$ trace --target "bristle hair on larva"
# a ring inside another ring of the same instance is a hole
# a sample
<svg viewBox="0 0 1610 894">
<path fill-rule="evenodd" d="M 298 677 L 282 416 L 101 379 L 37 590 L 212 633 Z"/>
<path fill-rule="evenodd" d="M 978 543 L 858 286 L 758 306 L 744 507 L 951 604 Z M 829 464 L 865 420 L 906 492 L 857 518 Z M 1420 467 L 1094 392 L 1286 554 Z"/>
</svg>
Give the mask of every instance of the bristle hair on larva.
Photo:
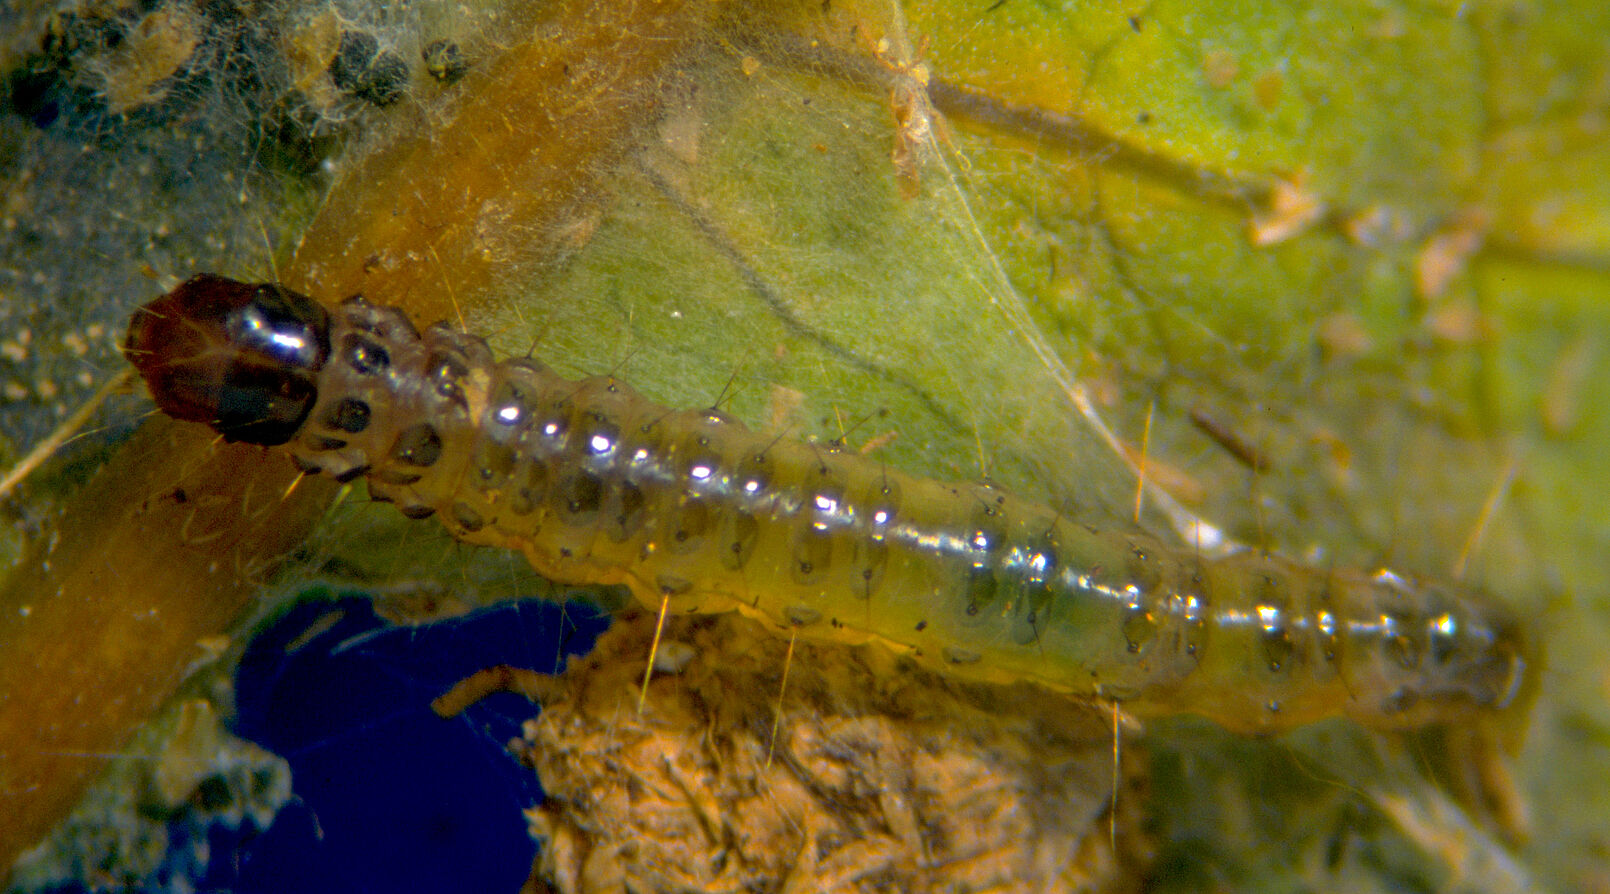
<svg viewBox="0 0 1610 894">
<path fill-rule="evenodd" d="M 1519 708 L 1535 671 L 1520 624 L 1476 591 L 1378 570 L 1317 568 L 1253 551 L 1213 559 L 1146 535 L 1098 526 L 984 484 L 947 482 L 904 474 L 870 458 L 755 432 L 713 410 L 674 410 L 649 401 L 610 375 L 570 381 L 531 359 L 496 360 L 484 340 L 437 323 L 420 333 L 401 311 L 352 298 L 331 309 L 280 287 L 201 275 L 135 313 L 126 344 L 161 407 L 187 419 L 209 406 L 210 422 L 228 437 L 280 445 L 302 469 L 346 480 L 366 477 L 371 494 L 417 519 L 435 514 L 458 539 L 522 551 L 540 573 L 563 583 L 624 585 L 646 606 L 680 612 L 740 611 L 786 632 L 823 641 L 883 643 L 945 673 L 995 683 L 1028 681 L 1081 697 L 1112 700 L 1136 715 L 1196 713 L 1242 733 L 1272 732 L 1337 714 L 1383 730 L 1450 722 Z M 175 337 L 166 321 L 184 320 L 187 337 Z M 239 340 L 266 327 L 280 337 Z M 270 420 L 246 420 L 253 407 Z"/>
</svg>

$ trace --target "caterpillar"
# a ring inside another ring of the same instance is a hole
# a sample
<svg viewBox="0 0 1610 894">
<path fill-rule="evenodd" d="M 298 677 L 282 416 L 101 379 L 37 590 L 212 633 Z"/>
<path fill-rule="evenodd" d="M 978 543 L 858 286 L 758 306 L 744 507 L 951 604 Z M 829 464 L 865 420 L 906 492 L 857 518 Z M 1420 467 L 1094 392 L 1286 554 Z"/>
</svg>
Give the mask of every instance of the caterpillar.
<svg viewBox="0 0 1610 894">
<path fill-rule="evenodd" d="M 251 284 L 202 273 L 134 312 L 124 348 L 163 412 L 210 426 L 225 438 L 284 449 L 302 470 L 348 481 L 366 477 L 370 494 L 416 519 L 436 515 L 459 540 L 521 550 L 540 574 L 566 584 L 623 585 L 649 608 L 691 613 L 741 612 L 809 639 L 888 645 L 950 675 L 989 683 L 1028 681 L 1080 697 L 1113 701 L 1137 716 L 1193 713 L 1240 733 L 1271 734 L 1338 714 L 1376 729 L 1406 729 L 1514 712 L 1528 703 L 1538 667 L 1520 621 L 1477 591 L 1382 570 L 1313 567 L 1254 550 L 1212 558 L 1141 533 L 1090 524 L 984 483 L 952 483 L 910 475 L 831 446 L 763 435 L 713 410 L 675 410 L 651 402 L 611 375 L 570 381 L 532 359 L 495 360 L 485 340 L 438 323 L 420 333 L 402 311 L 351 297 L 334 309 L 274 283 Z"/>
</svg>

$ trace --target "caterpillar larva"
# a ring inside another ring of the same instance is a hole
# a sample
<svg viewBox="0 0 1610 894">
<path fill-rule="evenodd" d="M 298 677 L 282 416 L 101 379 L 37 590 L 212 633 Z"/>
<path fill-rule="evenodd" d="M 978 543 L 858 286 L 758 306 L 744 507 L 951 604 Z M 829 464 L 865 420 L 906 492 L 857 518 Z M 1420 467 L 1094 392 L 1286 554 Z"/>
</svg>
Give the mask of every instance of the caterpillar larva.
<svg viewBox="0 0 1610 894">
<path fill-rule="evenodd" d="M 1339 713 L 1380 729 L 1467 720 L 1524 706 L 1536 669 L 1518 621 L 1473 592 L 1381 571 L 1312 568 L 1275 556 L 1247 552 L 1211 559 L 1141 534 L 1097 528 L 984 484 L 955 484 L 903 474 L 871 459 L 756 433 L 709 410 L 677 411 L 654 404 L 610 376 L 568 381 L 529 359 L 495 362 L 484 340 L 436 323 L 421 336 L 401 311 L 350 298 L 334 311 L 280 286 L 198 275 L 134 313 L 125 348 L 163 410 L 178 418 L 207 423 L 229 439 L 282 446 L 302 468 L 349 480 L 366 476 L 371 494 L 418 518 L 435 514 L 464 541 L 522 550 L 540 573 L 565 583 L 624 584 L 647 606 L 685 612 L 739 611 L 822 640 L 883 642 L 947 673 L 993 682 L 1031 681 L 1080 696 L 1114 700 L 1136 714 L 1197 713 L 1239 732 L 1273 732 Z"/>
</svg>

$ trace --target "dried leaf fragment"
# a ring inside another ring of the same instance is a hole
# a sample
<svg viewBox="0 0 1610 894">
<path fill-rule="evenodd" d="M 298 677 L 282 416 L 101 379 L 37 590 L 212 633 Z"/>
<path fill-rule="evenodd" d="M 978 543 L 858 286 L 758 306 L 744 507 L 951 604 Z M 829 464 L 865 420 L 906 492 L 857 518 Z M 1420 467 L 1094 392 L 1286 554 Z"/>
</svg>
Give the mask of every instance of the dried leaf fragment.
<svg viewBox="0 0 1610 894">
<path fill-rule="evenodd" d="M 1092 891 L 1134 886 L 1136 852 L 1145 849 L 1136 827 L 1139 806 L 1129 787 L 1121 795 L 1112 839 L 1107 824 L 1113 774 L 1110 717 L 1104 710 L 1026 687 L 983 692 L 904 667 L 892 654 L 875 648 L 796 646 L 773 738 L 786 641 L 737 616 L 671 619 L 665 637 L 694 646 L 698 656 L 680 675 L 655 678 L 643 714 L 631 712 L 655 617 L 644 614 L 617 623 L 587 658 L 563 678 L 569 694 L 527 725 L 522 757 L 537 769 L 551 800 L 529 814 L 533 835 L 544 841 L 537 872 L 565 894 L 624 890 L 781 891 Z M 1122 769 L 1129 786 L 1138 781 L 1141 762 L 1126 742 Z"/>
</svg>

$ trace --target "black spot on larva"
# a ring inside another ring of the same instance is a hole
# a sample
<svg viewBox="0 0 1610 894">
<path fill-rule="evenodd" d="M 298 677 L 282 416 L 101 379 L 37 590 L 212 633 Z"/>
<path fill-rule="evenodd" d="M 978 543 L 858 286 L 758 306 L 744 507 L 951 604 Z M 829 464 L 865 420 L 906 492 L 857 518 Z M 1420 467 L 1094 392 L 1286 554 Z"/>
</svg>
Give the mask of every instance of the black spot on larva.
<svg viewBox="0 0 1610 894">
<path fill-rule="evenodd" d="M 1383 697 L 1381 704 L 1381 710 L 1384 715 L 1391 716 L 1405 712 L 1414 706 L 1418 701 L 1418 692 L 1406 687 L 1401 687 Z"/>
<path fill-rule="evenodd" d="M 875 481 L 870 489 L 856 501 L 857 505 L 864 507 L 864 519 L 871 527 L 871 531 L 874 537 L 882 537 L 896 519 L 899 513 L 901 494 L 898 482 L 886 475 L 882 475 Z"/>
<path fill-rule="evenodd" d="M 451 508 L 451 513 L 453 521 L 466 532 L 472 533 L 480 530 L 484 526 L 485 521 L 482 515 L 467 503 L 460 501 L 453 504 Z"/>
<path fill-rule="evenodd" d="M 524 516 L 532 513 L 545 497 L 548 490 L 549 472 L 546 464 L 536 460 L 527 460 L 523 483 L 515 488 L 509 499 L 509 507 L 515 514 Z"/>
<path fill-rule="evenodd" d="M 390 456 L 397 461 L 420 468 L 427 468 L 433 465 L 440 459 L 442 452 L 442 441 L 434 426 L 428 423 L 417 423 L 400 433 L 393 445 Z"/>
<path fill-rule="evenodd" d="M 1053 597 L 1051 582 L 1057 570 L 1057 558 L 1052 534 L 1048 532 L 1039 537 L 1037 543 L 1028 549 L 1028 558 L 1024 564 L 1018 597 L 1012 608 L 1014 616 L 1010 636 L 1020 645 L 1028 645 L 1038 642 Z"/>
<path fill-rule="evenodd" d="M 832 560 L 832 539 L 828 531 L 818 529 L 812 523 L 796 533 L 793 546 L 792 579 L 797 585 L 812 585 L 818 583 L 828 571 Z"/>
<path fill-rule="evenodd" d="M 602 505 L 604 487 L 598 476 L 588 471 L 578 470 L 565 475 L 560 480 L 555 492 L 556 507 L 562 519 L 572 525 L 590 524 Z"/>
<path fill-rule="evenodd" d="M 1181 624 L 1184 641 L 1184 650 L 1187 655 L 1194 657 L 1198 655 L 1205 644 L 1208 634 L 1208 598 L 1204 579 L 1199 566 L 1195 566 L 1188 578 L 1173 596 L 1171 610 Z"/>
<path fill-rule="evenodd" d="M 1127 580 L 1144 592 L 1154 592 L 1161 583 L 1163 573 L 1162 566 L 1157 557 L 1145 549 L 1131 544 L 1129 555 L 1126 561 L 1127 567 Z"/>
<path fill-rule="evenodd" d="M 639 533 L 645 526 L 647 520 L 646 499 L 642 490 L 634 482 L 622 481 L 615 487 L 610 507 L 610 522 L 606 527 L 606 534 L 614 542 L 624 542 Z"/>
<path fill-rule="evenodd" d="M 925 620 L 921 620 L 915 625 L 915 629 L 918 633 L 924 631 L 928 625 L 928 622 Z"/>
<path fill-rule="evenodd" d="M 348 483 L 369 474 L 371 470 L 371 466 L 367 464 L 360 464 L 335 475 L 334 478 L 338 483 Z"/>
<path fill-rule="evenodd" d="M 696 438 L 697 443 L 694 450 L 690 451 L 687 459 L 680 462 L 678 472 L 689 492 L 694 494 L 707 493 L 712 489 L 718 487 L 723 479 L 721 472 L 722 457 L 710 449 L 708 437 L 702 435 Z"/>
<path fill-rule="evenodd" d="M 420 473 L 402 470 L 392 467 L 383 466 L 372 470 L 369 475 L 371 479 L 380 483 L 393 486 L 405 486 L 414 484 L 420 481 L 423 477 Z"/>
<path fill-rule="evenodd" d="M 1258 604 L 1255 609 L 1261 631 L 1260 639 L 1265 655 L 1268 668 L 1271 673 L 1279 673 L 1286 670 L 1295 650 L 1295 644 L 1292 633 L 1290 613 L 1284 605 L 1270 602 Z"/>
<path fill-rule="evenodd" d="M 758 540 L 759 524 L 754 515 L 741 509 L 732 513 L 731 526 L 724 539 L 725 546 L 720 555 L 725 567 L 734 570 L 740 570 L 746 565 L 753 553 Z"/>
<path fill-rule="evenodd" d="M 489 418 L 502 429 L 516 427 L 528 420 L 535 398 L 520 384 L 505 378 L 497 384 L 492 393 L 489 403 Z"/>
<path fill-rule="evenodd" d="M 429 506 L 418 504 L 411 505 L 399 505 L 399 510 L 406 518 L 417 520 L 428 518 L 435 513 L 435 509 Z"/>
<path fill-rule="evenodd" d="M 536 428 L 542 438 L 541 445 L 545 450 L 552 452 L 562 451 L 567 442 L 570 423 L 567 413 L 562 409 L 543 413 L 536 420 Z"/>
<path fill-rule="evenodd" d="M 421 53 L 427 73 L 438 82 L 449 84 L 456 82 L 468 71 L 469 62 L 457 43 L 443 39 L 432 40 L 425 46 Z"/>
<path fill-rule="evenodd" d="M 1318 642 L 1324 658 L 1328 662 L 1338 662 L 1344 646 L 1341 628 L 1333 604 L 1333 590 L 1331 573 L 1327 572 L 1317 598 L 1317 606 L 1314 612 L 1315 629 L 1318 636 Z"/>
<path fill-rule="evenodd" d="M 870 599 L 881 583 L 886 569 L 888 556 L 888 546 L 883 540 L 870 540 L 859 543 L 860 583 L 856 591 L 861 598 Z"/>
<path fill-rule="evenodd" d="M 377 342 L 359 334 L 348 334 L 342 342 L 341 357 L 353 370 L 363 375 L 382 375 L 388 370 L 390 363 L 390 356 L 384 347 Z"/>
<path fill-rule="evenodd" d="M 662 594 L 668 596 L 675 596 L 691 591 L 693 586 L 692 582 L 676 576 L 665 574 L 658 574 L 655 579 L 656 585 Z"/>
<path fill-rule="evenodd" d="M 332 429 L 354 434 L 361 433 L 369 426 L 371 412 L 369 406 L 364 401 L 353 398 L 343 398 L 325 412 L 323 421 L 325 426 Z"/>
<path fill-rule="evenodd" d="M 952 646 L 946 646 L 942 651 L 945 660 L 950 663 L 960 665 L 974 664 L 980 661 L 982 656 L 976 652 Z"/>
<path fill-rule="evenodd" d="M 973 511 L 971 529 L 966 535 L 971 564 L 966 571 L 965 593 L 969 604 L 969 615 L 976 615 L 981 608 L 993 604 L 1000 594 L 1001 588 L 997 573 L 999 561 L 1006 544 L 1006 521 L 996 505 L 988 500 L 988 495 L 984 493 L 985 500 Z"/>
<path fill-rule="evenodd" d="M 1045 591 L 1057 573 L 1059 566 L 1058 550 L 1055 543 L 1050 535 L 1046 535 L 1032 550 L 1027 583 L 1031 585 L 1029 589 L 1036 593 Z"/>
<path fill-rule="evenodd" d="M 619 426 L 605 414 L 594 412 L 586 413 L 578 429 L 579 447 L 591 456 L 606 457 L 614 453 L 620 443 L 620 433 Z"/>
<path fill-rule="evenodd" d="M 1036 643 L 1039 639 L 1040 627 L 1038 621 L 1039 615 L 1036 610 L 1031 609 L 1013 625 L 1011 632 L 1012 638 L 1018 645 L 1027 646 Z"/>
<path fill-rule="evenodd" d="M 819 610 L 803 605 L 793 605 L 785 608 L 785 615 L 791 623 L 797 626 L 808 626 L 819 622 L 822 616 Z"/>
<path fill-rule="evenodd" d="M 1452 624 L 1446 621 L 1447 615 L 1439 613 L 1427 621 L 1428 653 L 1433 664 L 1439 667 L 1447 667 L 1459 653 L 1459 642 Z"/>
<path fill-rule="evenodd" d="M 469 372 L 465 363 L 458 357 L 448 354 L 438 353 L 432 355 L 428 360 L 425 367 L 427 378 L 436 394 L 446 400 L 461 406 L 466 404 L 462 382 Z"/>
<path fill-rule="evenodd" d="M 775 473 L 775 465 L 768 455 L 763 452 L 748 455 L 739 462 L 733 479 L 735 487 L 746 499 L 757 500 L 767 496 Z"/>
<path fill-rule="evenodd" d="M 965 592 L 968 602 L 967 612 L 969 616 L 976 616 L 982 608 L 994 602 L 999 592 L 999 583 L 995 568 L 991 565 L 979 563 L 968 568 Z"/>
<path fill-rule="evenodd" d="M 314 452 L 322 452 L 345 449 L 348 443 L 345 439 L 335 438 L 318 435 L 310 434 L 303 438 L 303 445 Z"/>
<path fill-rule="evenodd" d="M 1388 657 L 1401 668 L 1412 671 L 1419 668 L 1422 651 L 1419 644 L 1412 634 L 1400 632 L 1386 638 L 1383 644 Z"/>
<path fill-rule="evenodd" d="M 668 515 L 669 526 L 668 546 L 671 551 L 680 554 L 692 553 L 702 548 L 705 540 L 714 528 L 716 517 L 710 499 L 685 495 L 680 504 L 672 508 Z"/>
<path fill-rule="evenodd" d="M 489 488 L 497 485 L 506 479 L 514 472 L 518 459 L 518 451 L 510 444 L 495 442 L 483 442 L 478 448 L 475 459 L 477 474 L 483 486 Z"/>
<path fill-rule="evenodd" d="M 1342 641 L 1339 634 L 1323 632 L 1333 621 L 1329 612 L 1322 612 L 1318 618 L 1318 624 L 1322 631 L 1321 637 L 1322 655 L 1326 662 L 1334 664 L 1340 661 L 1340 652 L 1342 648 Z"/>
<path fill-rule="evenodd" d="M 1292 585 L 1284 576 L 1275 574 L 1272 569 L 1255 573 L 1249 583 L 1249 589 L 1268 670 L 1272 673 L 1288 672 L 1296 647 L 1296 641 L 1293 634 L 1293 617 L 1288 603 Z"/>
<path fill-rule="evenodd" d="M 353 295 L 345 301 L 341 301 L 341 308 L 346 310 L 346 323 L 383 341 L 419 341 L 419 330 L 414 329 L 414 322 L 399 308 L 378 308 L 364 299 L 363 295 Z"/>
<path fill-rule="evenodd" d="M 1124 606 L 1122 625 L 1123 633 L 1128 651 L 1132 654 L 1139 654 L 1156 639 L 1159 631 L 1159 622 L 1151 608 L 1146 604 L 1144 596 L 1137 594 Z"/>
<path fill-rule="evenodd" d="M 518 516 L 529 516 L 535 509 L 541 497 L 535 496 L 528 488 L 518 488 L 509 496 L 508 505 L 511 512 Z"/>
</svg>

